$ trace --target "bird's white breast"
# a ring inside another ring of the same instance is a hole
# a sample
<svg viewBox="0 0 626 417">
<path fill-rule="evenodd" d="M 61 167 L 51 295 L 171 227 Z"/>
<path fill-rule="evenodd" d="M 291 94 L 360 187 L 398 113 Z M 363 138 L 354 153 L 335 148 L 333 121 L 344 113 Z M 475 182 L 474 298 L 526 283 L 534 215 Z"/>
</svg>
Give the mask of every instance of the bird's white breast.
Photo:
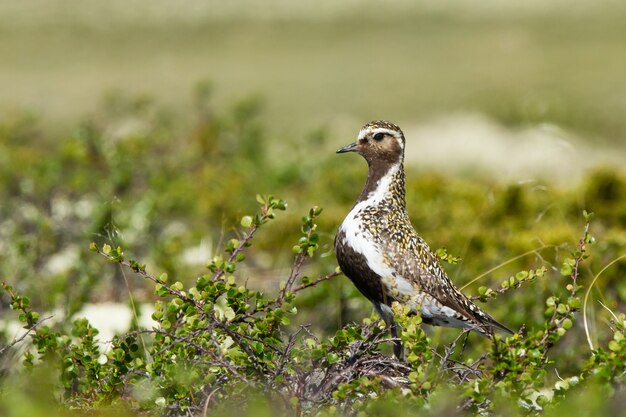
<svg viewBox="0 0 626 417">
<path fill-rule="evenodd" d="M 380 276 L 382 281 L 389 287 L 393 287 L 401 294 L 409 295 L 414 293 L 415 289 L 411 282 L 400 276 L 392 265 L 385 261 L 382 246 L 378 237 L 373 235 L 364 225 L 360 215 L 362 211 L 369 207 L 377 205 L 385 199 L 388 195 L 392 177 L 397 173 L 399 166 L 397 165 L 390 168 L 387 174 L 380 179 L 375 190 L 368 195 L 366 199 L 355 205 L 343 222 L 340 229 L 344 234 L 342 244 L 346 245 L 356 252 L 364 256 L 370 269 Z"/>
<path fill-rule="evenodd" d="M 361 217 L 361 212 L 369 207 L 378 205 L 387 197 L 392 177 L 397 171 L 398 167 L 394 165 L 378 182 L 377 186 L 374 191 L 370 192 L 366 199 L 357 203 L 345 218 L 340 228 L 344 235 L 342 243 L 351 247 L 354 251 L 363 255 L 368 261 L 370 268 L 382 276 L 386 275 L 377 271 L 382 268 L 384 264 L 380 244 L 377 243 L 377 237 L 372 235 L 364 224 L 364 220 Z"/>
</svg>

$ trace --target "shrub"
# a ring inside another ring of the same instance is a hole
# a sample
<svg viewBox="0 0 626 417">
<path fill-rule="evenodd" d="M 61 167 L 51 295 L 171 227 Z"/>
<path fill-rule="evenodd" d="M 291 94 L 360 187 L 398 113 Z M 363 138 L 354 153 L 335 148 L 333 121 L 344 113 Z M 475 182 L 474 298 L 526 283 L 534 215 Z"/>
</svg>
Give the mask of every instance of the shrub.
<svg viewBox="0 0 626 417">
<path fill-rule="evenodd" d="M 0 307 L 11 307 L 27 333 L 15 340 L 10 332 L 0 332 L 0 416 L 67 414 L 112 415 L 329 415 L 447 415 L 456 410 L 463 413 L 544 415 L 585 412 L 597 414 L 621 410 L 624 381 L 624 305 L 626 286 L 621 279 L 626 271 L 623 191 L 626 181 L 621 171 L 606 168 L 589 174 L 581 188 L 556 189 L 548 183 L 500 184 L 492 179 L 437 175 L 408 166 L 407 206 L 420 233 L 437 251 L 451 278 L 482 303 L 491 314 L 518 332 L 513 337 L 489 340 L 455 330 L 421 326 L 419 317 L 406 317 L 401 306 L 394 306 L 408 355 L 405 363 L 392 359 L 385 327 L 376 316 L 362 317 L 372 307 L 346 279 L 338 277 L 332 251 L 333 233 L 354 198 L 365 171 L 358 163 L 338 169 L 331 144 L 324 149 L 325 131 L 314 132 L 307 141 L 280 142 L 287 149 L 296 149 L 301 158 L 268 161 L 273 146 L 258 117 L 262 102 L 249 98 L 230 108 L 218 107 L 210 101 L 210 88 L 199 86 L 190 119 L 177 119 L 148 99 L 111 96 L 100 112 L 84 120 L 76 129 L 58 134 L 40 128 L 31 115 L 0 120 L 0 276 L 6 281 Z M 76 314 L 84 303 L 103 299 L 154 303 L 155 328 L 139 328 L 136 320 L 104 350 L 99 330 Z M 290 201 L 290 213 L 274 219 L 287 205 L 274 197 L 249 198 L 257 191 L 281 193 Z M 209 268 L 185 261 L 188 252 L 198 248 L 203 261 L 210 258 Z M 579 216 L 585 206 L 597 212 L 590 229 L 591 215 Z"/>
<path fill-rule="evenodd" d="M 148 272 L 143 264 L 126 256 L 121 247 L 92 243 L 90 249 L 123 268 L 127 268 L 154 284 L 156 296 L 153 329 L 137 329 L 116 337 L 107 351 L 100 353 L 96 330 L 84 319 L 75 320 L 69 333 L 45 324 L 45 319 L 31 308 L 29 300 L 5 284 L 4 289 L 32 341 L 33 348 L 23 353 L 23 369 L 10 378 L 32 378 L 41 369 L 47 369 L 52 379 L 48 382 L 62 409 L 105 410 L 113 406 L 116 412 L 173 415 L 205 415 L 209 412 L 230 415 L 255 414 L 260 408 L 287 415 L 372 415 L 436 410 L 441 403 L 473 414 L 509 412 L 532 414 L 559 410 L 585 387 L 609 401 L 619 398 L 626 370 L 625 315 L 612 313 L 612 338 L 606 345 L 585 353 L 579 348 L 578 370 L 556 367 L 553 352 L 578 320 L 581 307 L 581 274 L 596 242 L 589 230 L 592 215 L 585 213 L 585 228 L 576 248 L 556 272 L 545 268 L 523 271 L 502 282 L 499 288 L 480 287 L 478 299 L 491 300 L 511 291 L 536 291 L 537 280 L 558 279 L 560 289 L 545 296 L 543 323 L 523 328 L 510 337 L 471 343 L 483 351 L 464 350 L 469 336 L 463 331 L 452 343 L 437 348 L 422 328 L 420 316 L 408 317 L 406 307 L 394 305 L 406 353 L 406 362 L 380 352 L 389 341 L 383 323 L 375 317 L 345 326 L 329 337 L 318 337 L 305 325 L 292 325 L 292 319 L 298 314 L 296 298 L 302 293 L 340 275 L 338 270 L 311 279 L 302 273 L 306 260 L 317 255 L 320 240 L 316 222 L 322 210 L 314 206 L 302 219 L 300 240 L 294 245 L 294 265 L 277 293 L 267 294 L 250 288 L 236 275 L 255 234 L 287 206 L 283 200 L 259 196 L 260 212 L 242 217 L 240 236 L 226 241 L 223 256 L 215 256 L 208 265 L 209 273 L 198 277 L 193 285 L 186 288 L 181 281 L 171 282 L 165 273 L 157 277 Z M 5 392 L 3 407 L 15 406 Z M 1 350 L 6 355 L 19 340 Z M 442 249 L 439 255 L 446 260 L 451 257 Z"/>
</svg>

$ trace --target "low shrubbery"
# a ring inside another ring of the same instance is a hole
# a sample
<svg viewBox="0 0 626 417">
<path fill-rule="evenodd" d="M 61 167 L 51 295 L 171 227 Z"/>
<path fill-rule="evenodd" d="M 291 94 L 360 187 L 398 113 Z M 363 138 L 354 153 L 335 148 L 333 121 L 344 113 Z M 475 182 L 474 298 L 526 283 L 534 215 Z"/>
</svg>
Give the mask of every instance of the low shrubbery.
<svg viewBox="0 0 626 417">
<path fill-rule="evenodd" d="M 0 272 L 5 285 L 0 300 L 5 320 L 17 319 L 29 334 L 15 340 L 6 332 L 0 335 L 0 414 L 10 416 L 63 414 L 79 411 L 92 415 L 170 414 L 175 415 L 391 415 L 468 413 L 519 414 L 607 413 L 623 409 L 626 352 L 624 307 L 626 262 L 626 180 L 622 172 L 606 168 L 589 174 L 583 184 L 568 190 L 555 189 L 550 183 L 500 184 L 489 179 L 442 176 L 407 166 L 407 206 L 418 230 L 437 251 L 451 278 L 468 294 L 486 304 L 484 309 L 518 333 L 492 340 L 454 330 L 421 326 L 419 317 L 406 318 L 401 306 L 395 307 L 407 353 L 406 362 L 393 359 L 383 323 L 374 316 L 363 318 L 372 307 L 337 270 L 332 251 L 334 232 L 356 195 L 366 170 L 360 161 L 337 168 L 332 146 L 325 146 L 325 134 L 318 132 L 299 147 L 303 160 L 268 161 L 266 133 L 258 119 L 259 101 L 247 100 L 227 111 L 213 108 L 206 88 L 199 88 L 192 120 L 176 123 L 148 100 L 109 99 L 101 113 L 86 120 L 76 130 L 62 135 L 45 134 L 31 117 L 6 118 L 0 126 Z M 155 303 L 155 328 L 139 328 L 136 323 L 104 347 L 96 328 L 75 314 L 86 301 L 121 300 L 135 306 L 142 302 Z M 273 218 L 287 206 L 281 199 L 251 195 L 272 190 L 287 196 L 292 207 L 285 215 Z"/>
<path fill-rule="evenodd" d="M 101 410 L 111 407 L 117 412 L 204 415 L 220 412 L 228 415 L 255 414 L 258 407 L 268 407 L 275 413 L 290 415 L 367 415 L 431 411 L 445 404 L 444 410 L 458 409 L 473 413 L 512 412 L 535 414 L 567 406 L 569 397 L 583 395 L 589 390 L 609 404 L 620 399 L 626 368 L 625 315 L 611 312 L 611 340 L 590 350 L 585 346 L 577 346 L 576 370 L 556 365 L 555 350 L 582 315 L 576 313 L 583 308 L 581 274 L 596 243 L 588 228 L 592 215 L 585 213 L 586 226 L 576 247 L 557 272 L 543 268 L 519 272 L 496 288 L 480 287 L 478 297 L 485 300 L 509 291 L 538 292 L 537 280 L 557 280 L 560 288 L 554 293 L 542 293 L 544 321 L 522 328 L 511 337 L 480 341 L 462 332 L 452 343 L 437 347 L 422 329 L 420 317 L 407 317 L 404 306 L 394 306 L 406 352 L 406 361 L 399 361 L 380 350 L 389 340 L 382 321 L 369 317 L 361 323 L 346 325 L 329 338 L 316 335 L 305 325 L 291 325 L 298 312 L 296 298 L 304 291 L 339 275 L 337 271 L 313 278 L 302 275 L 302 265 L 320 249 L 316 221 L 322 210 L 314 207 L 302 220 L 301 237 L 292 249 L 296 253 L 292 268 L 278 292 L 266 294 L 248 287 L 236 274 L 255 233 L 287 205 L 277 198 L 259 196 L 260 213 L 242 217 L 240 236 L 225 243 L 223 255 L 214 256 L 208 267 L 210 272 L 197 278 L 195 284 L 187 288 L 181 281 L 171 282 L 166 274 L 152 275 L 140 262 L 127 258 L 120 247 L 92 244 L 90 250 L 152 282 L 157 296 L 153 318 L 157 324 L 153 329 L 136 329 L 115 338 L 106 353 L 99 350 L 98 333 L 85 319 L 74 320 L 70 333 L 46 325 L 27 299 L 5 284 L 5 292 L 32 340 L 33 348 L 26 351 L 22 360 L 24 368 L 11 378 L 32 378 L 39 368 L 49 370 L 47 383 L 62 409 Z M 4 407 L 12 403 L 5 390 Z M 440 250 L 443 259 L 450 256 Z"/>
</svg>

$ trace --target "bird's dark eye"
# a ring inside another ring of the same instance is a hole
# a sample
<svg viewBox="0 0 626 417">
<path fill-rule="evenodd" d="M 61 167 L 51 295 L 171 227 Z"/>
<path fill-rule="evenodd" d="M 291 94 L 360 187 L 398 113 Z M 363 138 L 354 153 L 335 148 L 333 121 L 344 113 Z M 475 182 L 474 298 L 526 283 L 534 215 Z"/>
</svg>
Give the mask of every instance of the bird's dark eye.
<svg viewBox="0 0 626 417">
<path fill-rule="evenodd" d="M 385 136 L 385 134 L 381 132 L 377 132 L 373 137 L 373 139 L 377 141 L 381 141 Z"/>
</svg>

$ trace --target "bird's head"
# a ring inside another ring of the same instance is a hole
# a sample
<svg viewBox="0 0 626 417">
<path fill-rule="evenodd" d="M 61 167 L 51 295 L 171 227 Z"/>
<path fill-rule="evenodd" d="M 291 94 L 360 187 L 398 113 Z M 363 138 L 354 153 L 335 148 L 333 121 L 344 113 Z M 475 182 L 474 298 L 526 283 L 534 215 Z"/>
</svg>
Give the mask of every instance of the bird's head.
<svg viewBox="0 0 626 417">
<path fill-rule="evenodd" d="M 357 140 L 353 143 L 337 150 L 337 153 L 356 152 L 365 158 L 370 165 L 377 162 L 391 165 L 402 162 L 404 154 L 405 139 L 402 130 L 395 124 L 385 121 L 372 121 L 361 128 Z"/>
</svg>

